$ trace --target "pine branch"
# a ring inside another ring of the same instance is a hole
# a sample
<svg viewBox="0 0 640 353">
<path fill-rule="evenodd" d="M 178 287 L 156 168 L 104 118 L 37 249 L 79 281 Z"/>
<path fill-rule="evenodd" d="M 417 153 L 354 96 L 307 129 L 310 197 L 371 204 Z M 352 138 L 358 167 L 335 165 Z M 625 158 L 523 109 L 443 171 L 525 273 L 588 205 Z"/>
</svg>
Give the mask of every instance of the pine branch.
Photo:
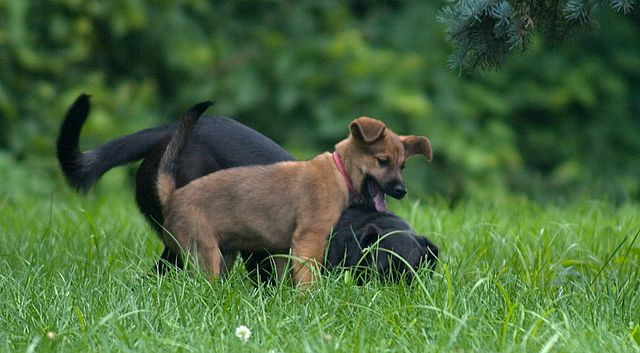
<svg viewBox="0 0 640 353">
<path fill-rule="evenodd" d="M 627 14 L 631 12 L 633 9 L 636 1 L 634 0 L 611 0 L 611 6 L 614 10 L 618 12 L 622 12 L 623 14 Z"/>
<path fill-rule="evenodd" d="M 464 72 L 473 72 L 479 69 L 498 67 L 512 51 L 527 49 L 532 32 L 535 28 L 548 40 L 554 42 L 564 39 L 574 28 L 593 25 L 595 12 L 603 5 L 608 4 L 616 11 L 626 14 L 633 10 L 636 0 L 462 0 L 458 0 L 440 9 L 437 17 L 439 21 L 447 25 L 447 34 L 454 47 L 449 59 L 449 66 Z"/>
<path fill-rule="evenodd" d="M 563 10 L 566 19 L 570 22 L 577 22 L 583 25 L 590 24 L 592 20 L 593 13 L 597 10 L 598 2 L 593 0 L 569 0 L 566 4 Z"/>
</svg>

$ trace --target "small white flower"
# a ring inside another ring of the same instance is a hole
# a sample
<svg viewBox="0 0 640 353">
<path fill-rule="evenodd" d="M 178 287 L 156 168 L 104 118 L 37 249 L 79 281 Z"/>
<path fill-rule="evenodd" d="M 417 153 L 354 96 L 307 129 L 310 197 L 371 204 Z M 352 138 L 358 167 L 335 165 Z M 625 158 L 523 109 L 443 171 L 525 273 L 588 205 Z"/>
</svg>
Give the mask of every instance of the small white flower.
<svg viewBox="0 0 640 353">
<path fill-rule="evenodd" d="M 56 337 L 55 333 L 51 331 L 49 331 L 46 333 L 46 337 L 50 340 L 54 340 Z"/>
<path fill-rule="evenodd" d="M 241 341 L 246 342 L 248 341 L 251 336 L 251 331 L 248 327 L 244 325 L 241 325 L 235 329 L 235 334 Z"/>
</svg>

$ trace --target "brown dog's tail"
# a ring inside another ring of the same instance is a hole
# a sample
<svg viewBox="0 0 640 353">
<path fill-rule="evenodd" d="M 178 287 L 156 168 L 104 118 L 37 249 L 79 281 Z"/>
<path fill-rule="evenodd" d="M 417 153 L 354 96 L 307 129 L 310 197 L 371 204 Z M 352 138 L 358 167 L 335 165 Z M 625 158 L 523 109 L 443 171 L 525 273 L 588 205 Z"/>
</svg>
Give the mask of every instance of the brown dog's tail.
<svg viewBox="0 0 640 353">
<path fill-rule="evenodd" d="M 177 157 L 179 156 L 190 133 L 205 110 L 214 103 L 207 101 L 195 105 L 188 110 L 182 117 L 177 129 L 169 143 L 160 161 L 156 184 L 157 188 L 157 193 L 163 207 L 176 189 L 175 174 Z"/>
</svg>

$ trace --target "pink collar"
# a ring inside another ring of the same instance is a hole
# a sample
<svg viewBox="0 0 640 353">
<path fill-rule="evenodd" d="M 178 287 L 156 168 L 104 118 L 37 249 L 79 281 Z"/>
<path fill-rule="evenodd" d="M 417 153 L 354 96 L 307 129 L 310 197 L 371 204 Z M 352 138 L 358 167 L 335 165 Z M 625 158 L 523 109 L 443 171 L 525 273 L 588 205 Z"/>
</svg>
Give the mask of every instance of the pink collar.
<svg viewBox="0 0 640 353">
<path fill-rule="evenodd" d="M 332 154 L 333 158 L 334 161 L 338 169 L 338 170 L 343 177 L 348 188 L 351 194 L 352 194 L 357 198 L 361 198 L 362 196 L 354 187 L 352 182 L 348 175 L 346 173 L 340 155 L 336 152 L 338 151 L 334 151 Z"/>
</svg>

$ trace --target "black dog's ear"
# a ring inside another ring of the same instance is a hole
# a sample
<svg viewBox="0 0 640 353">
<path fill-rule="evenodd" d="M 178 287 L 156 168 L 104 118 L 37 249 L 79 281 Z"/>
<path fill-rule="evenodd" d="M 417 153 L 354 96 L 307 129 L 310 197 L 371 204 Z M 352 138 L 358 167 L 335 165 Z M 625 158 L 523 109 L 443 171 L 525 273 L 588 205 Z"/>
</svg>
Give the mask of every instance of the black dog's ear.
<svg viewBox="0 0 640 353">
<path fill-rule="evenodd" d="M 357 231 L 358 237 L 358 241 L 362 249 L 363 248 L 369 246 L 375 243 L 379 238 L 382 233 L 383 235 L 383 230 L 375 224 L 371 223 L 367 223 L 358 233 Z"/>
</svg>

